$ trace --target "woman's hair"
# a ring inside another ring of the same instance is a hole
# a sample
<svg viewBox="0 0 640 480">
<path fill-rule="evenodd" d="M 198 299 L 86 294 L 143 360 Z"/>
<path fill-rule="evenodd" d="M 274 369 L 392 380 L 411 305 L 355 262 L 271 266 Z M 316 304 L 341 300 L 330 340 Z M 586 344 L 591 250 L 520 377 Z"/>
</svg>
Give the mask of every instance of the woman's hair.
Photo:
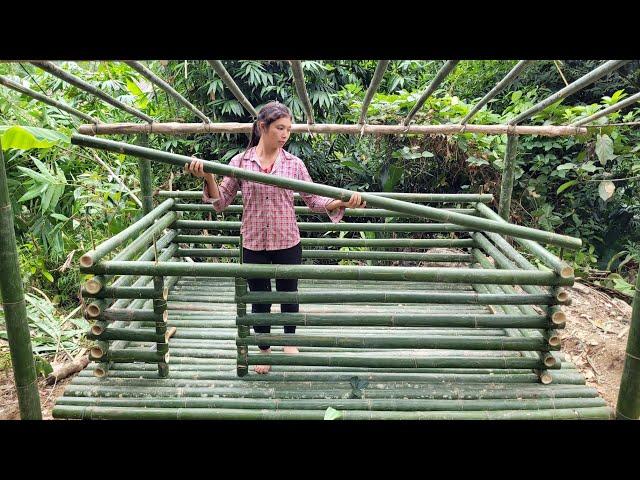
<svg viewBox="0 0 640 480">
<path fill-rule="evenodd" d="M 266 129 L 270 126 L 270 124 L 279 119 L 284 117 L 288 117 L 293 120 L 292 114 L 286 105 L 275 101 L 266 104 L 260 109 L 256 121 L 254 122 L 247 150 L 257 145 L 261 135 L 258 123 L 263 122 Z"/>
</svg>

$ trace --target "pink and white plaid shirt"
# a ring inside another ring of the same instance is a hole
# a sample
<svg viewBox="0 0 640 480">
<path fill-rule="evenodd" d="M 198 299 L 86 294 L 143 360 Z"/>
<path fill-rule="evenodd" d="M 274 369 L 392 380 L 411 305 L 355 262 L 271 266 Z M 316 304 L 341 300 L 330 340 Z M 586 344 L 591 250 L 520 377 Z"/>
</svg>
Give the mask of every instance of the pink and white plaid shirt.
<svg viewBox="0 0 640 480">
<path fill-rule="evenodd" d="M 294 207 L 294 192 L 290 190 L 229 177 L 225 177 L 219 186 L 220 198 L 217 202 L 209 196 L 206 183 L 203 190 L 203 202 L 212 203 L 215 211 L 221 212 L 230 204 L 240 187 L 244 204 L 241 232 L 243 236 L 243 247 L 257 251 L 286 249 L 295 245 L 301 240 Z M 313 182 L 302 160 L 280 148 L 280 152 L 269 174 L 311 182 Z M 329 212 L 325 206 L 334 199 L 317 195 L 300 192 L 300 196 L 311 210 L 318 213 L 326 212 L 333 223 L 340 222 L 344 214 L 344 206 Z M 262 172 L 254 147 L 233 157 L 228 165 L 257 172 Z"/>
</svg>

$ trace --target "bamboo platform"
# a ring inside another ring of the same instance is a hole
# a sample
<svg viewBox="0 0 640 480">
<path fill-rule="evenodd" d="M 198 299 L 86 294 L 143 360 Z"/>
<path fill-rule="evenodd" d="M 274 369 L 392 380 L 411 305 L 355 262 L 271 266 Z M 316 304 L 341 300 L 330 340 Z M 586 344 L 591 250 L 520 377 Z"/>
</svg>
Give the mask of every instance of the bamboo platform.
<svg viewBox="0 0 640 480">
<path fill-rule="evenodd" d="M 410 362 L 411 366 L 377 368 L 373 367 L 319 365 L 273 365 L 271 372 L 265 375 L 254 373 L 251 365 L 247 376 L 239 377 L 236 372 L 236 305 L 233 299 L 235 281 L 231 278 L 181 277 L 168 293 L 168 327 L 178 328 L 169 342 L 169 377 L 160 379 L 155 363 L 115 363 L 104 378 L 96 378 L 91 368 L 84 369 L 67 387 L 53 409 L 54 418 L 83 419 L 323 419 L 329 407 L 336 409 L 342 419 L 606 419 L 614 415 L 595 389 L 585 386 L 584 378 L 570 362 L 560 361 L 560 369 L 550 370 L 553 382 L 544 386 L 532 368 L 505 368 L 510 362 L 527 359 L 527 352 L 499 350 L 396 349 L 362 348 L 300 347 L 300 355 L 316 356 L 320 359 L 351 358 L 355 366 L 360 358 L 393 356 Z M 297 326 L 296 338 L 311 334 L 361 336 L 373 338 L 396 337 L 409 332 L 431 338 L 509 338 L 508 331 L 500 328 L 378 327 L 348 327 Z M 310 315 L 331 312 L 358 315 L 369 313 L 388 315 L 419 313 L 455 315 L 459 313 L 485 315 L 495 312 L 487 305 L 397 304 L 364 305 L 356 303 L 324 304 L 301 304 L 301 312 Z M 353 290 L 353 283 L 333 280 L 300 280 L 299 293 Z M 473 286 L 465 284 L 404 283 L 402 288 L 435 292 L 472 292 Z M 156 344 L 131 341 L 124 350 L 154 349 Z M 260 354 L 256 346 L 249 345 L 250 365 Z M 209 289 L 218 299 L 202 294 L 202 288 Z M 282 327 L 273 326 L 272 334 L 282 333 Z M 283 347 L 273 346 L 274 357 Z M 271 312 L 279 312 L 279 305 L 274 305 Z M 450 366 L 452 362 L 469 368 Z M 368 282 L 360 282 L 363 289 Z"/>
</svg>

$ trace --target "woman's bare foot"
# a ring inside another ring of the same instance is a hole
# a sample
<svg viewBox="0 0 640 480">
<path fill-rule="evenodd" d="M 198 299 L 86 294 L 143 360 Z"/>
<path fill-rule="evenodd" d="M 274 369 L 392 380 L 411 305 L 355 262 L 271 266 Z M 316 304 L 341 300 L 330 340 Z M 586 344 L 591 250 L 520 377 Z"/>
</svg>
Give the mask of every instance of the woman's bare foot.
<svg viewBox="0 0 640 480">
<path fill-rule="evenodd" d="M 299 351 L 297 347 L 291 346 L 284 346 L 283 348 L 283 352 L 287 354 L 294 354 L 299 353 Z"/>
<path fill-rule="evenodd" d="M 266 374 L 270 371 L 271 367 L 271 365 L 255 365 L 254 367 L 254 371 L 259 374 Z M 270 354 L 272 349 L 268 348 L 270 349 L 264 350 L 260 349 L 260 353 L 266 354 Z"/>
</svg>

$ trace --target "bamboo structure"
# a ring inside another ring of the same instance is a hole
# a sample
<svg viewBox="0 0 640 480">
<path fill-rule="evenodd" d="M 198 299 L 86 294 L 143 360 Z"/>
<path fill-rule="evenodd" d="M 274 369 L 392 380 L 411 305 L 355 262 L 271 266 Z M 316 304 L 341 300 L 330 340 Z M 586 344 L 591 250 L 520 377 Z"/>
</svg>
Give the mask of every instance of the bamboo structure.
<svg viewBox="0 0 640 480">
<path fill-rule="evenodd" d="M 358 123 L 364 125 L 366 121 L 367 109 L 383 78 L 385 72 L 390 62 L 389 60 L 379 60 L 377 64 L 371 81 L 364 98 L 363 101 L 361 112 Z"/>
<path fill-rule="evenodd" d="M 429 97 L 444 80 L 449 73 L 453 70 L 459 61 L 457 60 L 448 60 L 441 68 L 436 75 L 427 88 L 423 93 L 407 116 L 403 119 L 402 125 L 406 126 L 410 124 L 411 120 L 424 104 Z"/>
<path fill-rule="evenodd" d="M 507 139 L 507 143 L 504 160 L 504 166 L 501 180 L 500 191 L 500 195 L 499 214 L 502 219 L 509 221 L 510 217 L 510 210 L 514 179 L 515 179 L 515 166 L 516 162 L 518 138 L 514 135 L 508 135 Z"/>
<path fill-rule="evenodd" d="M 553 137 L 558 136 L 572 136 L 583 135 L 587 133 L 587 128 L 574 126 L 534 125 L 536 126 L 499 124 L 491 125 L 464 124 L 406 125 L 338 124 L 301 124 L 293 123 L 291 133 L 332 134 L 369 135 L 404 135 L 408 134 L 425 135 L 454 135 L 462 133 L 470 133 L 492 135 L 506 134 L 525 135 L 537 135 Z M 238 133 L 250 134 L 253 123 L 180 123 L 173 122 L 159 123 L 145 124 L 133 123 L 89 124 L 80 125 L 77 133 L 91 136 L 100 135 L 136 135 L 142 133 L 172 135 L 178 136 L 183 135 L 217 133 Z"/>
<path fill-rule="evenodd" d="M 244 108 L 255 118 L 259 115 L 255 109 L 243 94 L 233 79 L 229 74 L 220 60 L 208 60 L 208 62 L 229 89 Z M 250 133 L 250 128 L 247 132 L 243 133 Z"/>
<path fill-rule="evenodd" d="M 15 234 L 14 227 L 12 204 L 9 196 L 3 151 L 0 142 L 0 269 L 2 273 L 0 277 L 0 295 L 2 302 L 18 400 L 20 415 L 22 420 L 42 420 L 42 415 L 30 334 Z"/>
<path fill-rule="evenodd" d="M 307 124 L 314 124 L 314 121 L 312 105 L 306 89 L 303 70 L 301 61 L 297 60 L 291 60 L 290 63 L 293 75 L 296 92 L 303 106 L 307 119 Z"/>
<path fill-rule="evenodd" d="M 640 420 L 640 275 L 638 275 L 636 282 L 634 299 L 626 350 L 625 355 L 625 361 L 620 386 L 616 410 L 616 415 L 618 419 L 629 419 Z"/>
<path fill-rule="evenodd" d="M 633 104 L 640 101 L 640 92 L 639 92 L 623 100 L 592 115 L 574 122 L 570 125 L 577 127 L 587 125 L 595 120 L 596 120 L 611 113 L 615 112 Z"/>
<path fill-rule="evenodd" d="M 139 158 L 138 161 L 143 208 L 143 214 L 146 215 L 153 210 L 153 196 L 152 173 L 151 160 Z M 148 136 L 144 134 L 141 134 L 138 140 L 138 144 L 144 147 L 148 147 Z"/>
</svg>

